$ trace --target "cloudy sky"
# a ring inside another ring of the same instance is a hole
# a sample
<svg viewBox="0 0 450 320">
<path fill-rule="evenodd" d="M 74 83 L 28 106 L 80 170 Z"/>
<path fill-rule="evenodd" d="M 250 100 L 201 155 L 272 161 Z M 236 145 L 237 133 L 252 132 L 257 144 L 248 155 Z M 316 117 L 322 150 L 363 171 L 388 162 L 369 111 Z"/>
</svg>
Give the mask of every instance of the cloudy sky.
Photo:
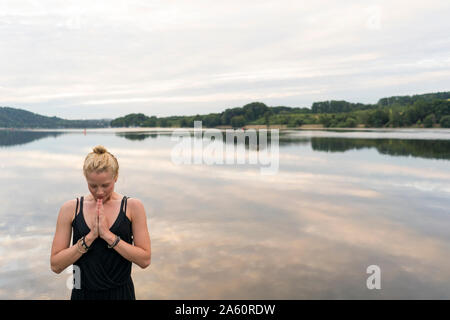
<svg viewBox="0 0 450 320">
<path fill-rule="evenodd" d="M 113 118 L 134 112 L 160 116 L 217 112 L 258 100 L 272 106 L 310 107 L 313 101 L 340 99 L 354 102 L 375 103 L 380 97 L 413 94 L 450 90 L 450 0 L 379 0 L 369 1 L 353 0 L 280 1 L 244 0 L 214 1 L 210 0 L 162 1 L 77 0 L 73 1 L 47 0 L 0 0 L 0 105 L 21 108 L 44 115 L 75 119 Z"/>
</svg>

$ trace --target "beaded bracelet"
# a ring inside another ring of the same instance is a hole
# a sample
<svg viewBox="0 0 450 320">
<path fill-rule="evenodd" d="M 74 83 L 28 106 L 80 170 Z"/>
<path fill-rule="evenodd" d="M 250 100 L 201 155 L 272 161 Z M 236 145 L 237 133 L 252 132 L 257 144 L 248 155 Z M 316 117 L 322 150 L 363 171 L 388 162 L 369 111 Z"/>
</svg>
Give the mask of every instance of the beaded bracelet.
<svg viewBox="0 0 450 320">
<path fill-rule="evenodd" d="M 117 245 L 120 240 L 120 236 L 117 235 L 115 241 L 110 245 L 108 245 L 108 248 L 113 248 Z"/>
<path fill-rule="evenodd" d="M 87 246 L 87 245 L 85 241 L 85 237 L 84 235 L 81 239 L 82 240 L 82 244 L 83 248 L 87 251 L 86 252 L 90 249 L 90 246 Z"/>
<path fill-rule="evenodd" d="M 81 239 L 77 241 L 77 246 L 76 244 L 78 252 L 82 253 L 83 254 L 87 252 L 87 250 L 84 251 L 80 250 L 81 240 Z"/>
</svg>

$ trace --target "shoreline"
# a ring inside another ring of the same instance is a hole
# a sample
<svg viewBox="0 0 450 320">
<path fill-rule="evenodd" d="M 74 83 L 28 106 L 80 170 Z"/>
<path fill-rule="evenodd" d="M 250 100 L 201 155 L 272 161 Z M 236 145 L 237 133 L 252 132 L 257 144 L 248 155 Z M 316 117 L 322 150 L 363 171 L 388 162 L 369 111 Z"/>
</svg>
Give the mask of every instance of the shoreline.
<svg viewBox="0 0 450 320">
<path fill-rule="evenodd" d="M 153 131 L 166 131 L 168 132 L 179 129 L 190 131 L 194 130 L 194 128 L 186 127 L 125 127 L 109 127 L 107 128 L 88 128 L 84 129 L 76 128 L 0 128 L 0 131 L 25 131 L 48 132 L 50 131 L 55 132 L 59 131 L 64 132 L 72 131 L 73 132 L 97 132 L 95 131 L 103 132 L 107 131 L 116 132 L 130 132 Z M 327 131 L 331 130 L 336 131 L 383 131 L 390 130 L 388 131 L 417 130 L 422 130 L 426 131 L 437 130 L 450 130 L 450 128 L 434 127 L 430 128 L 414 127 L 386 127 L 382 128 L 370 127 L 342 128 L 340 127 L 325 127 L 316 125 L 312 125 L 297 127 L 293 127 L 289 128 L 283 125 L 280 126 L 276 125 L 271 125 L 268 129 L 278 129 L 281 131 L 295 130 L 293 131 Z M 263 129 L 267 129 L 268 126 L 244 126 L 244 127 L 234 129 L 236 130 L 248 130 L 252 129 L 256 130 Z M 222 130 L 233 129 L 231 126 L 222 126 L 218 127 L 202 127 L 201 130 L 212 129 L 217 129 Z"/>
</svg>

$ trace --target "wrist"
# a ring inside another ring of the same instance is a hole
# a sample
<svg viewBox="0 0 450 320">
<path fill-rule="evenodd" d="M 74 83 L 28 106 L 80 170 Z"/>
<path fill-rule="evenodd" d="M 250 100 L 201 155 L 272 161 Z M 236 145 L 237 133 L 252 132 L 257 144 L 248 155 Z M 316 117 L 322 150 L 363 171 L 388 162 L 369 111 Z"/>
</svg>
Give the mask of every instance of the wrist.
<svg viewBox="0 0 450 320">
<path fill-rule="evenodd" d="M 115 233 L 109 232 L 107 233 L 103 236 L 103 238 L 108 244 L 109 245 L 110 245 L 115 241 L 116 237 Z"/>
<path fill-rule="evenodd" d="M 88 246 L 92 246 L 91 245 L 95 239 L 95 237 L 93 233 L 92 232 L 92 231 L 88 233 L 85 237 L 85 241 Z"/>
</svg>

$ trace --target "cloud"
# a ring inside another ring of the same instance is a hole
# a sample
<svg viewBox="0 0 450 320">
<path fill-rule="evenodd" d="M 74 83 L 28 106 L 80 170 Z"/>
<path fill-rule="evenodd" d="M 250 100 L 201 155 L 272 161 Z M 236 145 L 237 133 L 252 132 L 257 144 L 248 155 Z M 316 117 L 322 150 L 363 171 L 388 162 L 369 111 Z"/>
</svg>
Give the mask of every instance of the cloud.
<svg viewBox="0 0 450 320">
<path fill-rule="evenodd" d="M 129 112 L 141 112 L 158 115 L 203 113 L 221 111 L 230 105 L 237 106 L 259 99 L 273 105 L 310 106 L 312 101 L 344 97 L 348 100 L 374 103 L 380 97 L 402 93 L 413 94 L 428 91 L 448 90 L 450 43 L 445 41 L 450 7 L 448 1 L 377 1 L 366 4 L 359 1 L 318 1 L 313 3 L 302 1 L 232 1 L 211 3 L 204 1 L 126 1 L 46 1 L 3 1 L 0 5 L 0 56 L 2 105 L 24 108 L 37 113 L 72 118 L 117 117 Z M 440 78 L 431 83 L 434 76 Z"/>
</svg>

